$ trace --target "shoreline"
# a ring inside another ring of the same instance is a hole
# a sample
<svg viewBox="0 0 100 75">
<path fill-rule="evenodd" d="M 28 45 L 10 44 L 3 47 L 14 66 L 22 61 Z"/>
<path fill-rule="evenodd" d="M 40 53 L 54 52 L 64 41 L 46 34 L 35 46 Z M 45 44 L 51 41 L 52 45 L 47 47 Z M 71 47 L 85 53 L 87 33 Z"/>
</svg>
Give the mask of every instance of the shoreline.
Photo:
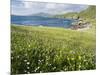
<svg viewBox="0 0 100 75">
<path fill-rule="evenodd" d="M 77 25 L 73 25 L 67 28 L 61 27 L 53 27 L 47 26 L 37 25 L 39 26 L 35 25 L 23 25 L 15 24 L 11 24 L 11 26 L 24 26 L 28 27 L 26 26 L 38 27 L 43 27 L 54 28 L 58 28 L 71 30 L 82 31 L 90 29 L 92 26 L 92 24 L 86 25 L 85 26 L 87 27 L 81 28 L 79 27 L 78 29 Z M 76 28 L 75 29 L 75 27 L 76 27 Z"/>
</svg>

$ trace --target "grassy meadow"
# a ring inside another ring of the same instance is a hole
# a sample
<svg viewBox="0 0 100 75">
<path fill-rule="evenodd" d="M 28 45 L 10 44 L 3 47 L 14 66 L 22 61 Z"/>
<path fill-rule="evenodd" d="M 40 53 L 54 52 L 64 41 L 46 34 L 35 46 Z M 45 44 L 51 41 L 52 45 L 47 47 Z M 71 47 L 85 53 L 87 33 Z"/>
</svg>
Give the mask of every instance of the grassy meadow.
<svg viewBox="0 0 100 75">
<path fill-rule="evenodd" d="M 48 72 L 65 71 L 69 71 L 86 70 L 95 69 L 96 65 L 95 54 L 96 49 L 95 46 L 95 35 L 92 30 L 85 31 L 67 30 L 68 29 L 58 28 L 43 27 L 25 26 L 11 26 L 11 60 L 12 66 L 11 64 L 12 70 L 11 68 L 12 73 L 21 73 L 19 74 L 27 73 L 31 73 Z"/>
<path fill-rule="evenodd" d="M 91 22 L 92 26 L 92 27 L 86 30 L 82 30 L 82 31 L 68 29 L 64 28 L 48 27 L 30 26 L 29 26 L 11 25 L 11 73 L 14 74 L 19 74 L 34 73 L 51 72 L 71 71 L 86 70 L 92 70 L 96 69 L 96 33 L 95 28 L 96 30 L 96 23 L 94 18 L 88 18 L 88 21 Z"/>
</svg>

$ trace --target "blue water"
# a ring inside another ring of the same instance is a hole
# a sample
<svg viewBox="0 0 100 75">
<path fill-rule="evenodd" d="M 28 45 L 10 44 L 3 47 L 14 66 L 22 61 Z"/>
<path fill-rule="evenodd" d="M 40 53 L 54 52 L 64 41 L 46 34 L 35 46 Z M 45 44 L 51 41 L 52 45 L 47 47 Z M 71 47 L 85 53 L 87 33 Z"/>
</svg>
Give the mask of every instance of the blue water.
<svg viewBox="0 0 100 75">
<path fill-rule="evenodd" d="M 66 19 L 54 18 L 45 17 L 37 16 L 16 16 L 12 15 L 11 18 L 11 24 L 25 25 L 39 26 L 41 25 L 44 26 L 57 27 L 62 27 L 66 28 L 70 27 L 72 22 L 74 21 L 70 19 Z"/>
</svg>

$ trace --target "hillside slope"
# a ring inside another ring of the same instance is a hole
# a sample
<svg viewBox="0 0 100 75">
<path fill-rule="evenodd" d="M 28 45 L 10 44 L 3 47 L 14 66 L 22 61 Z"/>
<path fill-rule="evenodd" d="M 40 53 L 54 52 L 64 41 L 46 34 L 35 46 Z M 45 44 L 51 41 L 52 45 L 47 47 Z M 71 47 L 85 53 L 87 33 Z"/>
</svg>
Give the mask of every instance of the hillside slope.
<svg viewBox="0 0 100 75">
<path fill-rule="evenodd" d="M 87 18 L 94 19 L 96 18 L 96 6 L 90 6 L 85 10 L 81 11 L 78 15 L 83 18 Z"/>
<path fill-rule="evenodd" d="M 87 9 L 80 12 L 79 13 L 75 12 L 68 13 L 60 15 L 55 15 L 55 17 L 62 18 L 77 18 L 79 16 L 82 18 L 95 18 L 96 16 L 96 6 L 89 6 Z"/>
</svg>

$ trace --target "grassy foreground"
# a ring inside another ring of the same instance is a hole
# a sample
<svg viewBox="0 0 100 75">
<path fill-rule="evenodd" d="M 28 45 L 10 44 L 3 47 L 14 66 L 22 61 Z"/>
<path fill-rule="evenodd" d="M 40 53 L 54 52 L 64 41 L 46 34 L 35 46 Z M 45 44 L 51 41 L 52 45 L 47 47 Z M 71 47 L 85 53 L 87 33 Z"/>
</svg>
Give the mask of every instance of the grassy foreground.
<svg viewBox="0 0 100 75">
<path fill-rule="evenodd" d="M 31 73 L 48 72 L 66 71 L 70 71 L 85 70 L 95 69 L 96 67 L 96 61 L 95 57 L 96 57 L 95 53 L 96 49 L 95 44 L 96 46 L 95 39 L 95 30 L 92 30 L 95 28 L 86 31 L 82 31 L 70 30 L 62 28 L 41 27 L 27 26 L 16 26 L 12 25 L 11 28 L 11 65 L 11 73 L 14 74 L 20 74 Z"/>
</svg>

